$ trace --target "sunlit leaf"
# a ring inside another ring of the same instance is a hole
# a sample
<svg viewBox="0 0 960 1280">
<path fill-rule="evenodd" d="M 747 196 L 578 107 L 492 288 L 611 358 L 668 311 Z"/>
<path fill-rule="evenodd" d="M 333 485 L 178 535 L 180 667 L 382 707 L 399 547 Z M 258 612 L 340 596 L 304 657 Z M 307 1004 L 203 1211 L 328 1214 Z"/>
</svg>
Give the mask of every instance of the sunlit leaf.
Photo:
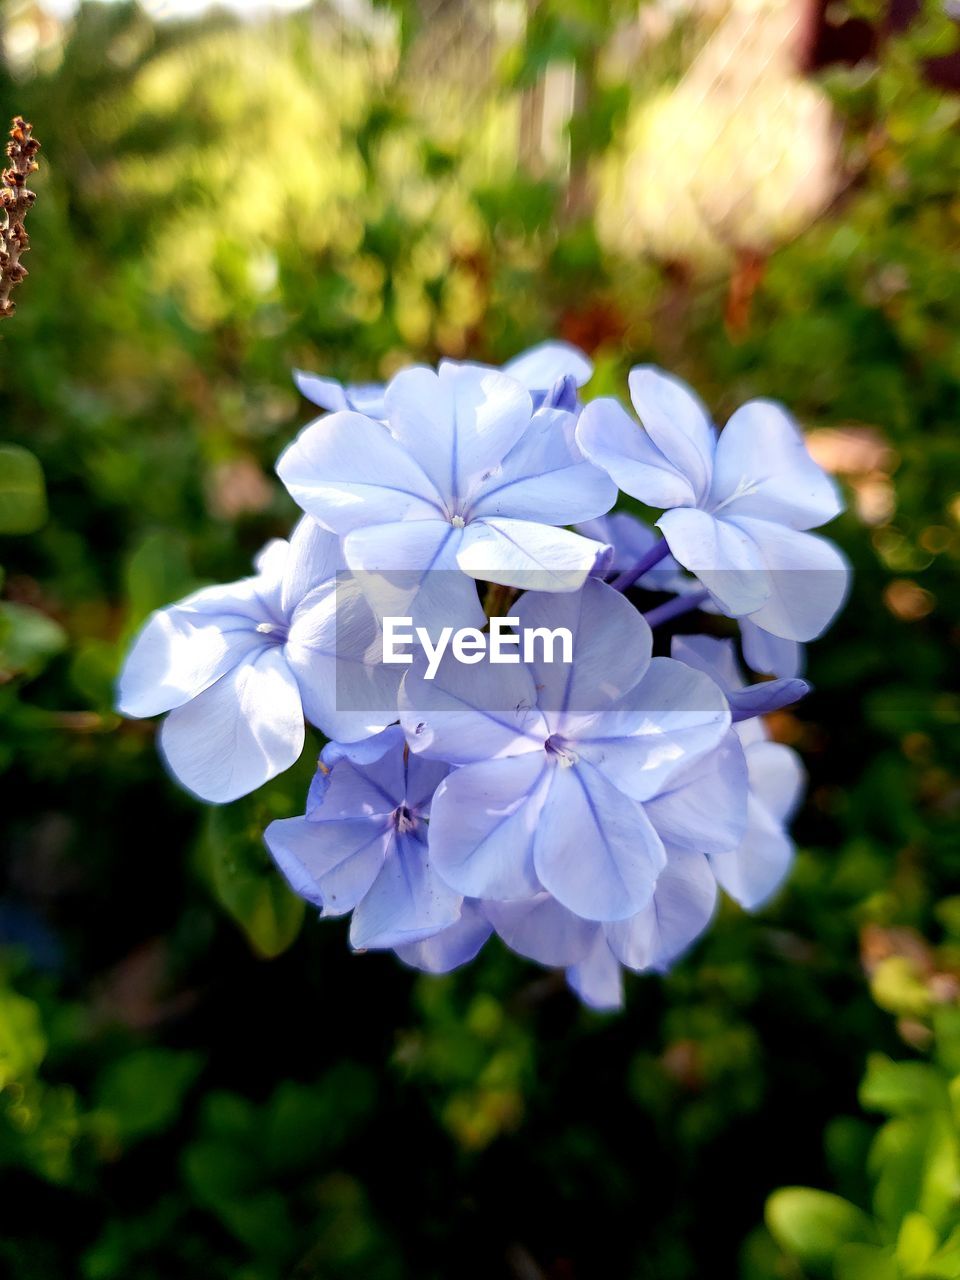
<svg viewBox="0 0 960 1280">
<path fill-rule="evenodd" d="M 34 676 L 44 668 L 49 661 L 66 647 L 68 640 L 65 630 L 47 615 L 32 607 L 3 600 L 0 604 L 0 678 L 18 675 Z"/>
<path fill-rule="evenodd" d="M 842 1244 L 870 1242 L 874 1234 L 873 1225 L 865 1213 L 856 1206 L 834 1194 L 809 1188 L 795 1187 L 779 1189 L 768 1199 L 765 1214 L 768 1227 L 780 1246 L 803 1266 L 819 1274 L 829 1274 L 835 1252 Z"/>
<path fill-rule="evenodd" d="M 36 457 L 26 449 L 13 444 L 0 444 L 0 534 L 25 534 L 33 532 L 43 525 L 47 517 L 47 504 L 45 484 L 42 469 Z"/>
</svg>

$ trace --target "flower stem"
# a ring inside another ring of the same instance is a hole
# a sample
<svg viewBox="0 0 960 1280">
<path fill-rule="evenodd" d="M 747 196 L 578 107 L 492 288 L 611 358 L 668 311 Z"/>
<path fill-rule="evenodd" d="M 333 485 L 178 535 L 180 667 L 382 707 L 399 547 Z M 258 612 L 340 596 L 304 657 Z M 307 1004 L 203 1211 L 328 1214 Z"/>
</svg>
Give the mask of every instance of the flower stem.
<svg viewBox="0 0 960 1280">
<path fill-rule="evenodd" d="M 653 628 L 691 611 L 698 609 L 707 598 L 709 594 L 705 589 L 689 595 L 676 597 L 672 600 L 656 607 L 643 615 L 648 624 Z"/>
<path fill-rule="evenodd" d="M 667 556 L 669 552 L 669 548 L 665 539 L 661 538 L 659 542 L 653 547 L 632 566 L 624 571 L 613 581 L 612 585 L 616 590 L 623 591 L 629 588 L 645 573 Z"/>
</svg>

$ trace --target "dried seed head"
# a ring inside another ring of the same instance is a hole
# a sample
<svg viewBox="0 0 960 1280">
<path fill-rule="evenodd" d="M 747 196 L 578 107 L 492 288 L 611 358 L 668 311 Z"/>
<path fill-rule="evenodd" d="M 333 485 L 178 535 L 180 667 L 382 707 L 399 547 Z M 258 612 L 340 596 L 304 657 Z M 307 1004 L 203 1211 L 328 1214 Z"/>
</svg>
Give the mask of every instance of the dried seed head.
<svg viewBox="0 0 960 1280">
<path fill-rule="evenodd" d="M 41 145 L 32 137 L 32 125 L 19 115 L 13 119 L 5 154 L 10 163 L 0 174 L 0 319 L 14 315 L 15 305 L 9 296 L 12 291 L 29 274 L 20 261 L 21 256 L 29 251 L 30 243 L 23 222 L 25 214 L 35 201 L 36 195 L 26 185 L 28 177 L 38 170 L 37 155 Z"/>
</svg>

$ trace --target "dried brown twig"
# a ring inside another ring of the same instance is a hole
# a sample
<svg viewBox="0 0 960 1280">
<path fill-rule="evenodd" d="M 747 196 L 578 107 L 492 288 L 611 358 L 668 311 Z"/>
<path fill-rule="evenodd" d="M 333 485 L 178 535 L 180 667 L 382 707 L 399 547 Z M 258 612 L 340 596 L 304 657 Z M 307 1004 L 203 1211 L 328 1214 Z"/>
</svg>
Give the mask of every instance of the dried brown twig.
<svg viewBox="0 0 960 1280">
<path fill-rule="evenodd" d="M 12 316 L 15 310 L 15 303 L 9 298 L 14 288 L 21 283 L 28 273 L 20 260 L 29 249 L 29 238 L 24 227 L 25 214 L 36 200 L 35 193 L 27 187 L 27 179 L 39 168 L 35 157 L 41 146 L 32 136 L 32 125 L 19 116 L 14 118 L 6 151 L 9 164 L 0 177 L 0 214 L 0 318 Z"/>
</svg>

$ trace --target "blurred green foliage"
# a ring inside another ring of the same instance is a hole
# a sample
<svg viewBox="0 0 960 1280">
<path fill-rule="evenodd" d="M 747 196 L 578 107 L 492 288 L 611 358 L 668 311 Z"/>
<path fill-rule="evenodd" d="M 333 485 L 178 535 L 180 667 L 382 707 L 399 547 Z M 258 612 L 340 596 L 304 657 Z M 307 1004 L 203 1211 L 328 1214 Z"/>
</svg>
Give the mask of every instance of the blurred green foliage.
<svg viewBox="0 0 960 1280">
<path fill-rule="evenodd" d="M 593 194 L 629 153 L 631 118 L 681 81 L 719 21 L 591 0 L 542 0 L 525 22 L 522 6 L 417 5 L 364 8 L 353 23 L 326 6 L 249 26 L 216 13 L 188 24 L 156 23 L 130 4 L 86 4 L 66 27 L 37 24 L 29 4 L 4 7 L 0 110 L 27 114 L 43 144 L 29 277 L 0 336 L 0 564 L 0 769 L 5 855 L 0 906 L 0 1260 L 13 1280 L 436 1278 L 871 1280 L 960 1277 L 960 827 L 957 563 L 960 558 L 960 101 L 928 86 L 923 61 L 957 47 L 956 29 L 937 2 L 866 64 L 826 68 L 817 81 L 834 108 L 840 153 L 836 199 L 805 228 L 746 242 L 723 229 L 724 257 L 598 237 Z M 801 850 L 789 888 L 756 919 L 725 906 L 712 932 L 668 978 L 632 981 L 625 1014 L 605 1019 L 581 1010 L 559 980 L 490 945 L 473 966 L 444 980 L 413 976 L 389 956 L 350 956 L 341 924 L 318 924 L 284 888 L 257 838 L 267 818 L 300 810 L 313 756 L 248 802 L 206 812 L 165 779 L 149 725 L 119 722 L 111 687 L 125 644 L 148 612 L 204 582 L 240 576 L 263 540 L 286 532 L 296 513 L 270 472 L 275 455 L 309 414 L 289 382 L 293 365 L 353 378 L 383 377 L 404 360 L 445 354 L 497 360 L 551 333 L 586 345 L 598 363 L 591 394 L 618 389 L 631 362 L 656 360 L 691 380 L 721 417 L 750 394 L 786 400 L 846 485 L 851 507 L 836 529 L 857 571 L 843 620 L 810 654 L 815 694 L 773 728 L 804 753 L 812 785 L 796 827 Z M 553 126 L 544 102 L 568 98 L 575 64 L 575 114 Z M 856 3 L 832 14 L 880 21 L 885 5 Z"/>
</svg>

